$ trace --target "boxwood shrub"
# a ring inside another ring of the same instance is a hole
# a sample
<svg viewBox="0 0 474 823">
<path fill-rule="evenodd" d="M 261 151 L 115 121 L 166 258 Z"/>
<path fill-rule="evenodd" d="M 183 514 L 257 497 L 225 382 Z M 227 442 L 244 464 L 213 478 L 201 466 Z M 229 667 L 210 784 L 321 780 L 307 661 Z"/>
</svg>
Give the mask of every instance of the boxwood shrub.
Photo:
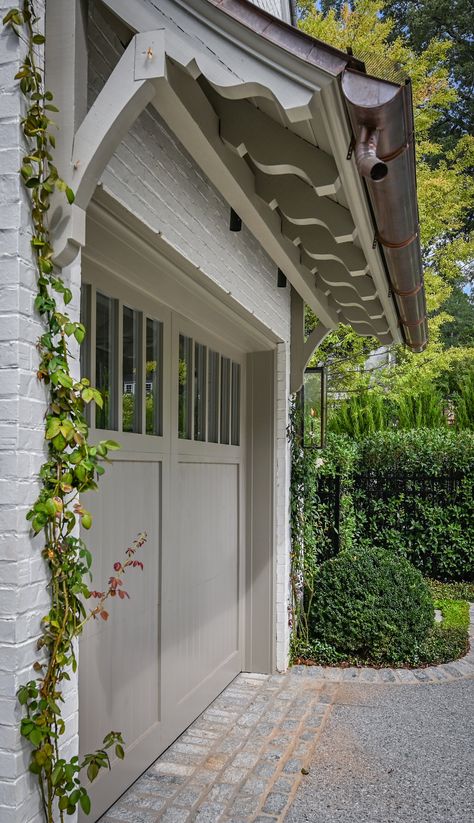
<svg viewBox="0 0 474 823">
<path fill-rule="evenodd" d="M 328 644 L 342 654 L 365 661 L 396 664 L 414 658 L 434 625 L 434 605 L 429 589 L 422 576 L 406 559 L 396 557 L 393 553 L 379 549 L 346 550 L 335 557 L 322 563 L 316 574 L 314 591 L 309 618 L 309 632 L 311 639 Z"/>
</svg>

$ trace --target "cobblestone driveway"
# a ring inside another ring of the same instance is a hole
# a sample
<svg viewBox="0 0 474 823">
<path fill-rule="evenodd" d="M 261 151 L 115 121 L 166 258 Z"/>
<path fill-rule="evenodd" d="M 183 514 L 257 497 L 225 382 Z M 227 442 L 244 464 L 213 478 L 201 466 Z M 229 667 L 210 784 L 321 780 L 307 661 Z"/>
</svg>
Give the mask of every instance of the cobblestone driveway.
<svg viewBox="0 0 474 823">
<path fill-rule="evenodd" d="M 298 801 L 288 818 L 293 821 L 334 819 L 315 817 L 305 796 L 316 802 L 320 791 L 314 784 L 313 771 L 307 779 L 301 771 L 309 767 L 318 750 L 318 742 L 339 693 L 347 703 L 347 690 L 354 683 L 354 695 L 376 686 L 386 686 L 388 701 L 394 687 L 411 685 L 415 688 L 438 683 L 448 688 L 450 682 L 469 681 L 468 689 L 474 685 L 474 606 L 471 610 L 471 651 L 464 659 L 448 665 L 415 670 L 337 668 L 296 666 L 284 675 L 240 674 L 210 706 L 101 819 L 102 823 L 156 823 L 215 823 L 260 823 L 284 820 L 301 782 L 307 783 L 298 794 Z M 349 817 L 336 817 L 345 822 Z M 463 724 L 462 713 L 457 721 Z"/>
<path fill-rule="evenodd" d="M 286 810 L 303 776 L 301 771 L 309 762 L 323 723 L 330 709 L 331 689 L 311 678 L 296 677 L 291 674 L 271 676 L 241 673 L 192 725 L 125 794 L 102 819 L 102 823 L 125 821 L 132 823 L 184 823 L 190 819 L 198 823 L 258 821 L 274 821 L 280 819 Z"/>
</svg>

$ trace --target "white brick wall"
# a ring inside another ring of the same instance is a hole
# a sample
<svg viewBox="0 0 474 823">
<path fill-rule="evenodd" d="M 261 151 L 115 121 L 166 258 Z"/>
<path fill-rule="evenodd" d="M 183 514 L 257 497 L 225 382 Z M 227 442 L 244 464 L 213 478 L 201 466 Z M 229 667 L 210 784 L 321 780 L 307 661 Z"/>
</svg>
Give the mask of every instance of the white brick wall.
<svg viewBox="0 0 474 823">
<path fill-rule="evenodd" d="M 29 241 L 31 234 L 29 206 L 18 172 L 24 152 L 20 124 L 22 101 L 14 75 L 18 70 L 21 55 L 17 38 L 0 27 L 0 819 L 1 823 L 38 823 L 43 820 L 35 778 L 27 772 L 31 748 L 21 740 L 19 733 L 20 710 L 15 697 L 19 685 L 36 676 L 31 667 L 36 658 L 36 642 L 40 628 L 40 619 L 49 607 L 44 564 L 41 555 L 42 539 L 32 539 L 25 516 L 38 491 L 38 471 L 45 458 L 43 431 L 43 418 L 46 407 L 44 390 L 36 378 L 38 357 L 35 345 L 42 329 L 33 307 L 35 292 L 35 274 Z M 77 747 L 75 683 L 71 685 L 68 704 L 71 721 L 68 725 L 67 753 L 72 756 Z M 0 19 L 12 5 L 10 0 L 0 0 Z M 75 304 L 73 311 L 77 310 L 79 274 L 76 268 Z"/>
<path fill-rule="evenodd" d="M 286 669 L 288 644 L 288 616 L 289 544 L 288 507 L 289 461 L 287 440 L 290 313 L 290 289 L 277 289 L 276 284 L 276 267 L 245 227 L 238 233 L 229 232 L 229 208 L 159 117 L 150 106 L 139 118 L 116 152 L 102 177 L 104 189 L 155 231 L 159 231 L 166 241 L 201 269 L 210 278 L 232 294 L 235 300 L 254 314 L 285 342 L 278 347 L 277 364 L 276 470 L 277 482 L 275 506 L 277 556 L 276 597 L 277 667 Z M 89 28 L 91 59 L 89 69 L 89 104 L 94 100 L 102 87 L 106 76 L 116 64 L 123 47 L 100 14 L 97 6 L 92 8 Z M 273 5 L 279 5 L 279 0 L 273 0 Z"/>
</svg>

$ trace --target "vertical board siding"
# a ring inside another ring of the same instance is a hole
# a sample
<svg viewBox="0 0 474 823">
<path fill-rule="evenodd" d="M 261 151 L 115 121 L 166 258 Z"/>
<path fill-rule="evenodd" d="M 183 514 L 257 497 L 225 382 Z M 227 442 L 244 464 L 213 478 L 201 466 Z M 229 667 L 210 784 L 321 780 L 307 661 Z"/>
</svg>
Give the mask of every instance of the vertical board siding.
<svg viewBox="0 0 474 823">
<path fill-rule="evenodd" d="M 180 462 L 178 467 L 177 498 L 175 505 L 179 510 L 177 541 L 170 558 L 172 580 L 180 582 L 174 592 L 174 602 L 169 604 L 176 617 L 173 642 L 176 652 L 176 686 L 178 703 L 185 698 L 228 658 L 238 650 L 238 620 L 239 482 L 239 465 L 228 465 Z"/>
<path fill-rule="evenodd" d="M 129 593 L 130 599 L 109 599 L 106 608 L 110 615 L 109 620 L 95 619 L 87 626 L 80 644 L 81 671 L 88 674 L 80 677 L 79 688 L 81 713 L 80 746 L 83 754 L 98 747 L 106 733 L 117 726 L 117 719 L 128 745 L 132 743 L 159 721 L 159 631 L 161 532 L 161 464 L 157 462 L 119 461 L 114 462 L 102 479 L 100 495 L 84 495 L 84 503 L 94 516 L 93 525 L 87 537 L 94 556 L 92 588 L 103 589 L 114 572 L 113 563 L 124 558 L 125 550 L 138 533 L 146 531 L 148 540 L 136 556 L 144 565 L 144 570 L 130 569 L 123 578 L 125 590 Z"/>
</svg>

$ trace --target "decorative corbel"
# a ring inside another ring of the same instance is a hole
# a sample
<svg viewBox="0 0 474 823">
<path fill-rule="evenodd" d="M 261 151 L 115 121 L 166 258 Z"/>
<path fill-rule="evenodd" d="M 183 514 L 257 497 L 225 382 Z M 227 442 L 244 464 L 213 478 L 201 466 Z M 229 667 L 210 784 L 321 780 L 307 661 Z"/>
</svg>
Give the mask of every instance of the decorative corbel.
<svg viewBox="0 0 474 823">
<path fill-rule="evenodd" d="M 166 77 L 165 34 L 164 28 L 135 35 L 74 135 L 72 147 L 72 160 L 66 180 L 75 193 L 74 205 L 70 206 L 61 199 L 56 205 L 51 218 L 51 226 L 54 233 L 55 263 L 61 267 L 70 264 L 85 241 L 85 212 L 101 175 L 114 151 L 139 115 L 156 95 L 157 89 L 154 81 Z"/>
<path fill-rule="evenodd" d="M 305 341 L 304 328 L 304 301 L 293 287 L 291 293 L 291 339 L 290 362 L 290 393 L 296 393 L 301 388 L 304 378 L 304 372 L 315 351 L 331 330 L 320 323 L 316 327 Z"/>
</svg>

